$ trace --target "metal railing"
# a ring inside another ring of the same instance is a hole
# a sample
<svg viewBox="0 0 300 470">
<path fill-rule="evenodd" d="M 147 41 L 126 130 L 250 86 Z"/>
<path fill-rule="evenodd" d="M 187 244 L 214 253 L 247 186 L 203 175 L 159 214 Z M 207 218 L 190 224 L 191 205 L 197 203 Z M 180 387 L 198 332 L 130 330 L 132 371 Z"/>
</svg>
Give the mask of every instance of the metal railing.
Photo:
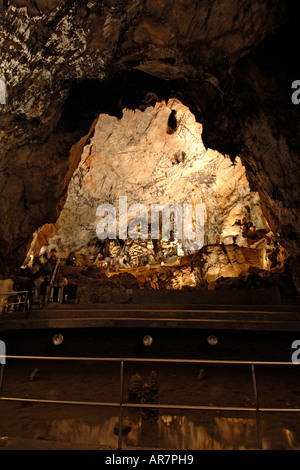
<svg viewBox="0 0 300 470">
<path fill-rule="evenodd" d="M 37 403 L 64 405 L 72 405 L 104 407 L 114 407 L 119 408 L 118 449 L 122 451 L 122 435 L 123 413 L 123 408 L 129 408 L 183 410 L 211 411 L 246 412 L 256 413 L 256 420 L 258 444 L 259 451 L 263 449 L 260 415 L 261 412 L 300 413 L 300 408 L 265 408 L 259 406 L 257 383 L 256 379 L 255 366 L 296 366 L 291 362 L 246 361 L 222 360 L 179 359 L 139 358 L 126 358 L 62 357 L 36 356 L 0 356 L 2 360 L 0 372 L 0 401 L 11 401 Z M 254 402 L 254 406 L 215 406 L 170 404 L 140 403 L 131 403 L 123 401 L 124 395 L 124 363 L 159 363 L 182 364 L 194 364 L 203 365 L 207 364 L 220 365 L 241 365 L 250 366 L 253 390 Z M 41 399 L 17 397 L 7 397 L 2 395 L 5 362 L 2 358 L 7 359 L 25 360 L 68 361 L 120 362 L 120 395 L 119 402 L 104 402 L 82 401 L 58 400 Z"/>
<path fill-rule="evenodd" d="M 22 310 L 25 311 L 28 306 L 29 295 L 29 291 L 12 291 L 7 293 L 0 293 L 0 302 L 1 300 L 0 307 L 0 313 L 7 313 L 11 311 L 16 311 L 14 310 L 22 305 L 23 305 Z M 9 301 L 11 297 L 17 297 L 17 301 L 13 302 Z"/>
</svg>

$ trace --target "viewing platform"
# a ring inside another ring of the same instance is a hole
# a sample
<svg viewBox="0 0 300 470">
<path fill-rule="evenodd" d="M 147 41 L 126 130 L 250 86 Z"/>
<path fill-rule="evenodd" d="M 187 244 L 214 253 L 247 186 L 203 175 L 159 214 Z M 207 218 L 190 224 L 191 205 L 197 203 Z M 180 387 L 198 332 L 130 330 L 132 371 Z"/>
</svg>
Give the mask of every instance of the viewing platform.
<svg viewBox="0 0 300 470">
<path fill-rule="evenodd" d="M 193 305 L 185 306 L 176 304 L 172 305 L 147 305 L 143 304 L 127 305 L 89 305 L 51 304 L 42 309 L 34 309 L 29 311 L 12 313 L 0 316 L 0 330 L 70 328 L 133 328 L 201 329 L 252 330 L 275 331 L 300 331 L 300 312 L 298 306 L 267 306 L 205 305 Z"/>
</svg>

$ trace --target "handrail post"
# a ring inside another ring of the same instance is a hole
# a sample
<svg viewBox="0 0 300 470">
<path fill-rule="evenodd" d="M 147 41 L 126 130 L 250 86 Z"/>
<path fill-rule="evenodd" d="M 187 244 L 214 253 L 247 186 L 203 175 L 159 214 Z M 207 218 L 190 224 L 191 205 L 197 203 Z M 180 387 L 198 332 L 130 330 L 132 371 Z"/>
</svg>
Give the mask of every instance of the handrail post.
<svg viewBox="0 0 300 470">
<path fill-rule="evenodd" d="M 118 444 L 118 450 L 122 450 L 122 430 L 123 424 L 122 426 L 123 416 L 123 393 L 124 373 L 124 361 L 122 360 L 120 364 L 120 398 L 119 417 L 119 425 Z"/>
<path fill-rule="evenodd" d="M 0 398 L 2 395 L 2 388 L 3 382 L 4 372 L 4 368 L 5 362 L 3 362 L 1 363 L 0 378 Z"/>
<path fill-rule="evenodd" d="M 25 293 L 24 306 L 23 311 L 26 311 L 27 303 L 27 290 Z"/>
<path fill-rule="evenodd" d="M 257 385 L 256 381 L 255 368 L 253 363 L 251 366 L 252 378 L 252 380 L 254 396 L 256 410 L 256 414 L 257 428 L 258 438 L 259 450 L 262 450 L 262 440 L 261 429 L 260 416 L 258 398 Z"/>
</svg>

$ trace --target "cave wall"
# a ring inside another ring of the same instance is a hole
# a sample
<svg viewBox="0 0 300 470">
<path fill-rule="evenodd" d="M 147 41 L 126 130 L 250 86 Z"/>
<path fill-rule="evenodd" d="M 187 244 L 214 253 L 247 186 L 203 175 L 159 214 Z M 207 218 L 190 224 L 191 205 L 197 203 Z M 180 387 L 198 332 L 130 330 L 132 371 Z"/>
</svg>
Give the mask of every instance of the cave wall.
<svg viewBox="0 0 300 470">
<path fill-rule="evenodd" d="M 163 82 L 163 92 L 180 99 L 204 126 L 203 139 L 205 146 L 234 157 L 239 155 L 245 166 L 252 189 L 259 192 L 270 227 L 296 258 L 300 255 L 299 196 L 299 133 L 297 109 L 290 101 L 290 85 L 296 78 L 295 33 L 295 2 L 272 0 L 246 2 L 242 0 L 207 0 L 200 2 L 189 0 L 170 1 L 140 0 L 121 2 L 113 0 L 91 1 L 43 0 L 1 0 L 0 5 L 0 43 L 1 51 L 0 78 L 5 80 L 7 91 L 7 104 L 1 105 L 0 126 L 0 145 L 1 167 L 0 247 L 1 269 L 22 263 L 35 229 L 58 218 L 73 171 L 79 162 L 80 150 L 89 139 L 88 132 L 98 112 L 108 112 L 119 117 L 130 92 L 132 101 L 135 87 L 121 78 L 116 89 L 108 85 L 117 76 L 125 77 L 128 71 L 137 70 L 156 77 Z M 107 93 L 95 97 L 96 108 L 86 109 L 73 97 L 73 108 L 65 109 L 75 83 L 87 80 L 100 80 Z M 143 80 L 138 90 L 151 93 L 153 101 L 160 91 Z M 77 102 L 81 118 L 74 121 L 73 111 Z M 108 104 L 107 90 L 112 98 Z"/>
<path fill-rule="evenodd" d="M 113 204 L 117 214 L 117 235 L 119 215 L 119 197 L 127 197 L 127 210 L 133 204 L 143 204 L 148 210 L 149 236 L 150 240 L 151 221 L 151 204 L 166 204 L 170 207 L 174 204 L 185 205 L 204 204 L 205 209 L 204 222 L 204 244 L 208 245 L 233 243 L 233 236 L 239 246 L 249 246 L 266 236 L 271 231 L 263 214 L 258 193 L 251 191 L 241 160 L 237 156 L 235 162 L 213 150 L 204 148 L 201 136 L 202 128 L 188 108 L 176 99 L 170 99 L 167 103 L 161 102 L 152 107 L 147 107 L 144 111 L 124 109 L 122 119 L 104 114 L 100 114 L 89 142 L 83 149 L 80 162 L 71 179 L 65 203 L 53 230 L 47 238 L 48 250 L 55 248 L 58 257 L 67 258 L 73 252 L 88 254 L 96 235 L 97 225 L 101 219 L 97 215 L 97 209 L 100 204 Z M 244 224 L 252 224 L 253 232 L 253 239 L 247 238 Z M 32 247 L 33 256 L 37 256 L 42 245 L 38 243 Z M 174 118 L 174 129 L 170 129 L 170 118 Z M 128 225 L 136 215 L 128 217 Z M 47 223 L 44 234 L 50 230 Z"/>
</svg>

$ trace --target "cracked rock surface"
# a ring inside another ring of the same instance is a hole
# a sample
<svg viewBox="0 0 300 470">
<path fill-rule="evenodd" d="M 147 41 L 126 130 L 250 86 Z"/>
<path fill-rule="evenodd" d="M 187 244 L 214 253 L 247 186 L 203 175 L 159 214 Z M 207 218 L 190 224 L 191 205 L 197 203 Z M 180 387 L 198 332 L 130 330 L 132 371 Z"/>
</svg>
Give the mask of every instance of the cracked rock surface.
<svg viewBox="0 0 300 470">
<path fill-rule="evenodd" d="M 110 203 L 116 210 L 118 223 L 119 214 L 119 197 L 127 197 L 128 224 L 136 217 L 136 213 L 130 215 L 129 209 L 132 204 L 142 204 L 147 208 L 149 229 L 148 237 L 151 238 L 151 204 L 181 205 L 190 204 L 194 209 L 197 204 L 204 204 L 205 209 L 204 224 L 204 245 L 211 245 L 219 243 L 232 243 L 234 237 L 238 245 L 250 246 L 255 240 L 249 243 L 250 239 L 243 235 L 243 222 L 251 222 L 255 230 L 267 234 L 270 229 L 261 209 L 258 192 L 252 192 L 246 177 L 245 170 L 238 157 L 234 163 L 227 157 L 204 147 L 201 137 L 202 127 L 187 108 L 175 99 L 166 103 L 160 103 L 143 111 L 124 110 L 122 119 L 106 115 L 100 115 L 89 144 L 84 147 L 80 162 L 70 182 L 65 204 L 52 232 L 57 234 L 48 239 L 49 249 L 56 248 L 58 256 L 67 258 L 71 252 L 80 252 L 88 254 L 88 246 L 95 238 L 97 225 L 101 218 L 96 215 L 98 205 Z M 172 135 L 167 132 L 168 119 L 172 111 L 176 111 L 177 129 Z"/>
</svg>

